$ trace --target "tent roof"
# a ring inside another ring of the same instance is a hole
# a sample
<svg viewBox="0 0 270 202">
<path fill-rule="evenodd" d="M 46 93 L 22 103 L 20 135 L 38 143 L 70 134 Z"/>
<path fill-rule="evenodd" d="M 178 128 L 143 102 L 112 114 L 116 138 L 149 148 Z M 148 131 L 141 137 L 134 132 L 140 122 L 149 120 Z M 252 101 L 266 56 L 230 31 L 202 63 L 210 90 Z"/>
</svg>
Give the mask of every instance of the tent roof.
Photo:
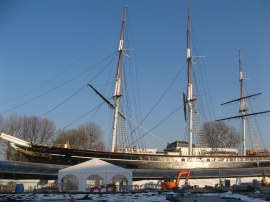
<svg viewBox="0 0 270 202">
<path fill-rule="evenodd" d="M 92 169 L 100 171 L 98 172 L 107 171 L 129 171 L 123 168 L 109 163 L 96 158 L 93 158 L 93 159 L 70 167 L 59 170 L 59 172 L 62 171 L 66 172 L 77 171 L 77 170 L 82 171 L 89 171 L 89 169 Z"/>
</svg>

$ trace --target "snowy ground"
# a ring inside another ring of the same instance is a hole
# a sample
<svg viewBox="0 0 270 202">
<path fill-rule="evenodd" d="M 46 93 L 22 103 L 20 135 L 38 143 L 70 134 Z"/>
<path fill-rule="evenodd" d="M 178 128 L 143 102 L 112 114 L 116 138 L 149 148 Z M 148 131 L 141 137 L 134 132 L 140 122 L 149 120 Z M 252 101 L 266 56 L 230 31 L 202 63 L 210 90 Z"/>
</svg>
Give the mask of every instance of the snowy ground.
<svg viewBox="0 0 270 202">
<path fill-rule="evenodd" d="M 220 194 L 213 193 L 201 194 L 194 194 L 186 193 L 185 195 L 181 194 L 177 194 L 170 192 L 165 192 L 161 193 L 157 192 L 149 192 L 147 193 L 127 193 L 105 194 L 48 194 L 38 193 L 16 194 L 0 194 L 0 201 L 30 201 L 34 202 L 41 201 L 45 202 L 48 201 L 52 202 L 53 201 L 67 202 L 78 201 L 92 201 L 115 202 L 117 201 L 122 202 L 126 201 L 135 202 L 161 202 L 170 201 L 166 199 L 172 198 L 170 196 L 176 197 L 180 196 L 179 201 L 194 201 L 201 202 L 232 201 L 255 202 L 262 202 L 266 200 L 250 198 L 246 196 L 241 195 L 228 192 Z"/>
</svg>

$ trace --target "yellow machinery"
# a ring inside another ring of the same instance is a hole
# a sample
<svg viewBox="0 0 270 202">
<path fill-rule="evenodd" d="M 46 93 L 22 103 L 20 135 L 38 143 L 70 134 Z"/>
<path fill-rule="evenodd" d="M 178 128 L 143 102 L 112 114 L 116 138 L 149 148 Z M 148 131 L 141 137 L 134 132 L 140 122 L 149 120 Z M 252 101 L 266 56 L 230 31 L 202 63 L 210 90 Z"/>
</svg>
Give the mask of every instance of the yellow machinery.
<svg viewBox="0 0 270 202">
<path fill-rule="evenodd" d="M 266 171 L 262 170 L 262 174 L 261 185 L 264 186 L 268 185 L 268 183 L 265 176 L 265 172 Z"/>
</svg>

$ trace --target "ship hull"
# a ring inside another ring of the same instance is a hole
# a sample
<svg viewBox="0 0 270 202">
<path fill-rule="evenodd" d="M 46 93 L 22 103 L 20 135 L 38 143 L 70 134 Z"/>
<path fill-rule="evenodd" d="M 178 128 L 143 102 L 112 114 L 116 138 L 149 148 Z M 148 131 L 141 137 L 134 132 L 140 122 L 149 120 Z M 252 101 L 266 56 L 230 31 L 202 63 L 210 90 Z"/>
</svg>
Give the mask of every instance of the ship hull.
<svg viewBox="0 0 270 202">
<path fill-rule="evenodd" d="M 56 147 L 51 147 L 36 145 L 32 145 L 32 147 L 16 146 L 15 149 L 24 155 L 30 162 L 58 164 L 63 165 L 74 165 L 94 158 L 98 158 L 121 167 L 129 169 L 205 169 L 238 168 L 270 167 L 270 156 L 194 156 L 196 157 L 160 154 L 147 154 L 129 153 L 107 152 L 88 150 L 71 149 Z"/>
</svg>

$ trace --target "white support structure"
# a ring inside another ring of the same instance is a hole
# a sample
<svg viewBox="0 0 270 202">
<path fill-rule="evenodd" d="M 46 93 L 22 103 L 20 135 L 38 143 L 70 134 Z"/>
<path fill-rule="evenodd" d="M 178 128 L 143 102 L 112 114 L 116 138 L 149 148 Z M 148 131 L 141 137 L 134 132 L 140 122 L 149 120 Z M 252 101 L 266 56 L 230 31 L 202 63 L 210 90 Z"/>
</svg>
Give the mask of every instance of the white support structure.
<svg viewBox="0 0 270 202">
<path fill-rule="evenodd" d="M 121 78 L 117 79 L 116 83 L 114 96 L 115 108 L 114 113 L 113 126 L 112 137 L 112 141 L 111 152 L 116 152 L 117 149 L 115 148 L 117 147 L 116 140 L 118 125 L 118 121 L 120 106 L 121 89 Z"/>
<path fill-rule="evenodd" d="M 193 140 L 192 142 L 193 138 L 193 105 L 192 101 L 193 102 L 192 85 L 193 84 L 188 84 L 188 98 L 187 102 L 188 100 L 189 118 L 189 132 L 188 130 L 189 134 L 189 156 L 192 156 L 193 154 L 192 149 L 193 151 Z"/>
<path fill-rule="evenodd" d="M 1 133 L 0 135 L 0 139 L 1 138 L 10 142 L 11 143 L 12 143 L 23 146 L 28 147 L 29 147 L 32 145 L 28 142 L 23 140 L 10 135 L 4 134 L 6 133 Z"/>
</svg>

